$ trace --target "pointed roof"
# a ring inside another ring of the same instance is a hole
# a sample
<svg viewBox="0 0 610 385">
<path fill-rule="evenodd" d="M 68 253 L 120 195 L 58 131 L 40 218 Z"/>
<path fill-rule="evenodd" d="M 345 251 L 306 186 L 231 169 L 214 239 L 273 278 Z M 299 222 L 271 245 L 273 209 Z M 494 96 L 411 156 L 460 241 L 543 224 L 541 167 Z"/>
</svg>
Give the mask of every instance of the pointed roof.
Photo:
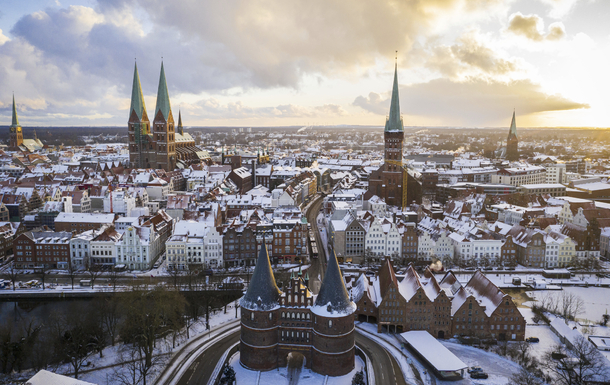
<svg viewBox="0 0 610 385">
<path fill-rule="evenodd" d="M 339 317 L 351 314 L 355 311 L 356 305 L 351 301 L 344 283 L 343 277 L 338 264 L 334 251 L 330 254 L 325 275 L 318 295 L 312 310 L 315 314 L 326 317 Z"/>
<path fill-rule="evenodd" d="M 155 116 L 160 110 L 165 120 L 168 120 L 171 109 L 169 95 L 167 87 L 166 79 L 165 75 L 163 62 L 162 61 L 160 77 L 157 96 L 155 112 Z"/>
<path fill-rule="evenodd" d="M 393 85 L 391 100 L 389 118 L 386 120 L 385 131 L 404 131 L 403 122 L 400 113 L 399 97 L 399 93 L 397 75 L 397 64 L 395 64 L 395 69 Z"/>
<path fill-rule="evenodd" d="M 181 112 L 179 109 L 179 115 L 178 124 L 177 128 L 180 135 L 184 135 L 183 131 L 183 127 L 181 117 Z"/>
<path fill-rule="evenodd" d="M 12 116 L 12 122 L 11 127 L 15 127 L 14 128 L 21 126 L 19 124 L 15 101 L 14 95 L 13 93 L 13 97 Z"/>
<path fill-rule="evenodd" d="M 130 114 L 135 110 L 137 117 L 141 120 L 146 113 L 145 110 L 146 109 L 143 95 L 140 82 L 137 66 L 137 62 L 134 67 L 134 74 L 131 99 Z"/>
<path fill-rule="evenodd" d="M 508 137 L 509 139 L 514 137 L 515 138 L 517 137 L 517 133 L 515 115 L 515 111 L 513 111 L 512 119 Z"/>
<path fill-rule="evenodd" d="M 279 299 L 281 292 L 277 286 L 271 265 L 266 245 L 263 243 L 260 250 L 256 266 L 253 273 L 248 290 L 240 302 L 242 307 L 250 310 L 261 311 L 266 311 L 271 310 L 279 306 Z"/>
</svg>

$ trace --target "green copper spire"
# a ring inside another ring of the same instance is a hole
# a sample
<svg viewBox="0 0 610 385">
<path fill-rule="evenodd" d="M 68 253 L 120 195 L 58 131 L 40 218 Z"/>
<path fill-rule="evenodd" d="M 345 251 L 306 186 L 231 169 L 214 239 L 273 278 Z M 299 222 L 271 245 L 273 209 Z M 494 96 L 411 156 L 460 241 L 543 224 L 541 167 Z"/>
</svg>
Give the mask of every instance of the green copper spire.
<svg viewBox="0 0 610 385">
<path fill-rule="evenodd" d="M 403 121 L 400 114 L 399 97 L 399 93 L 397 75 L 397 63 L 395 63 L 395 69 L 393 85 L 391 100 L 390 111 L 388 119 L 386 120 L 385 131 L 404 131 Z"/>
<path fill-rule="evenodd" d="M 517 133 L 515 115 L 515 111 L 513 111 L 513 114 L 508 138 L 510 139 L 512 137 L 516 138 L 517 137 Z"/>
<path fill-rule="evenodd" d="M 180 135 L 184 135 L 182 122 L 181 117 L 181 111 L 179 111 L 179 115 L 178 126 L 177 128 Z"/>
<path fill-rule="evenodd" d="M 163 63 L 162 63 L 159 83 L 156 104 L 155 113 L 155 117 L 159 110 L 160 110 L 165 120 L 169 120 L 169 115 L 171 110 L 169 97 Z"/>
<path fill-rule="evenodd" d="M 136 62 L 134 69 L 134 76 L 132 88 L 131 105 L 129 114 L 131 115 L 132 111 L 135 111 L 137 116 L 141 121 L 145 113 L 145 109 L 146 109 L 143 95 L 140 82 L 137 66 Z"/>
<path fill-rule="evenodd" d="M 13 93 L 13 98 L 12 117 L 12 122 L 11 127 L 15 127 L 14 128 L 21 126 L 19 124 L 15 101 L 14 95 Z"/>
</svg>

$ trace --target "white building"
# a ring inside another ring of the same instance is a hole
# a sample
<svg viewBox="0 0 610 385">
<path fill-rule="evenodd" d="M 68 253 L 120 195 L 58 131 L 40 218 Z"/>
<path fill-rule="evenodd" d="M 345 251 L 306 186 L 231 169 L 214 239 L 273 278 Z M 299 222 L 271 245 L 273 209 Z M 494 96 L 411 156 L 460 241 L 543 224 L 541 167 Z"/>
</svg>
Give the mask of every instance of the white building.
<svg viewBox="0 0 610 385">
<path fill-rule="evenodd" d="M 546 171 L 544 167 L 528 165 L 524 165 L 519 167 L 506 168 L 498 171 L 496 175 L 491 175 L 491 184 L 506 184 L 515 186 L 519 186 L 525 184 L 540 184 L 546 182 Z"/>
<path fill-rule="evenodd" d="M 566 169 L 566 163 L 557 163 L 555 164 L 550 164 L 546 165 L 546 183 L 557 184 L 564 184 L 568 182 L 567 174 Z"/>
<path fill-rule="evenodd" d="M 570 237 L 554 231 L 549 231 L 544 240 L 546 245 L 545 258 L 545 268 L 558 267 L 564 267 L 568 266 L 575 255 L 576 244 Z"/>
<path fill-rule="evenodd" d="M 223 266 L 222 247 L 222 235 L 212 226 L 206 226 L 204 223 L 192 221 L 180 221 L 176 223 L 175 230 L 173 234 L 166 244 L 167 250 L 167 261 L 168 267 L 174 267 L 180 270 L 185 270 L 189 268 L 217 268 Z"/>
<path fill-rule="evenodd" d="M 385 220 L 381 221 L 379 218 L 375 218 L 368 231 L 365 237 L 365 250 L 370 250 L 378 256 L 385 257 L 390 257 L 394 255 L 401 256 L 402 254 L 402 243 L 400 234 L 395 224 Z"/>
<path fill-rule="evenodd" d="M 132 211 L 136 206 L 136 199 L 130 194 L 126 191 L 122 190 L 110 191 L 103 199 L 104 212 L 109 213 L 116 213 L 128 217 L 132 216 Z"/>
</svg>

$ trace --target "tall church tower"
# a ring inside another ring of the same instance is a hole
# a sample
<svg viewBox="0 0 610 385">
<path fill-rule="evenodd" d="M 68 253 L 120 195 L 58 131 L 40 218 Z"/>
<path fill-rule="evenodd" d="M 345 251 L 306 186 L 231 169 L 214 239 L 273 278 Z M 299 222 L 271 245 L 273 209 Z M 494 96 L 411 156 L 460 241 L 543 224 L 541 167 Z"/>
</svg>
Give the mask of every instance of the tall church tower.
<svg viewBox="0 0 610 385">
<path fill-rule="evenodd" d="M 14 151 L 18 151 L 23 142 L 22 128 L 19 123 L 17 114 L 16 109 L 15 99 L 13 94 L 12 120 L 12 123 L 10 127 L 9 144 L 9 150 Z"/>
<path fill-rule="evenodd" d="M 512 120 L 507 139 L 506 154 L 506 159 L 508 160 L 515 161 L 519 159 L 518 146 L 518 142 L 516 125 L 515 116 L 515 110 L 513 113 Z"/>
<path fill-rule="evenodd" d="M 157 168 L 161 168 L 167 171 L 173 171 L 176 165 L 175 132 L 174 122 L 165 75 L 163 63 L 162 62 L 157 96 L 153 126 L 153 139 L 156 144 L 156 162 Z"/>
<path fill-rule="evenodd" d="M 382 189 L 385 185 L 385 193 L 383 194 L 387 204 L 397 206 L 402 206 L 402 195 L 403 189 L 407 186 L 402 186 L 403 178 L 402 157 L 403 152 L 404 130 L 403 121 L 400 114 L 399 95 L 397 75 L 397 64 L 395 64 L 395 69 L 390 109 L 389 115 L 386 120 L 384 134 L 384 141 L 385 145 L 384 154 L 384 167 L 382 179 Z"/>
<path fill-rule="evenodd" d="M 128 124 L 129 136 L 129 144 L 130 166 L 136 168 L 147 168 L 151 167 L 150 153 L 154 154 L 153 143 L 149 141 L 150 123 L 147 115 L 136 62 L 134 69 L 134 75 L 132 89 L 131 101 Z"/>
</svg>

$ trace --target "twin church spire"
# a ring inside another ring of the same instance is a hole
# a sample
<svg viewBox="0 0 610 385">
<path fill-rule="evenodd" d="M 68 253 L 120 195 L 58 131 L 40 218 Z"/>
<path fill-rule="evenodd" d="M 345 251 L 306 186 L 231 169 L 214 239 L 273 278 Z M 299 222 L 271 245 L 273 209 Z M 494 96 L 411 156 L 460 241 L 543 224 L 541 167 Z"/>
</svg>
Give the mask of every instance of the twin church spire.
<svg viewBox="0 0 610 385">
<path fill-rule="evenodd" d="M 163 62 L 162 62 L 161 67 L 156 104 L 154 114 L 155 118 L 160 111 L 165 121 L 169 121 L 171 114 L 171 106 L 167 84 Z M 135 112 L 139 120 L 148 120 L 144 99 L 138 72 L 137 62 L 134 67 L 134 75 L 132 89 L 130 112 L 130 115 Z"/>
</svg>

